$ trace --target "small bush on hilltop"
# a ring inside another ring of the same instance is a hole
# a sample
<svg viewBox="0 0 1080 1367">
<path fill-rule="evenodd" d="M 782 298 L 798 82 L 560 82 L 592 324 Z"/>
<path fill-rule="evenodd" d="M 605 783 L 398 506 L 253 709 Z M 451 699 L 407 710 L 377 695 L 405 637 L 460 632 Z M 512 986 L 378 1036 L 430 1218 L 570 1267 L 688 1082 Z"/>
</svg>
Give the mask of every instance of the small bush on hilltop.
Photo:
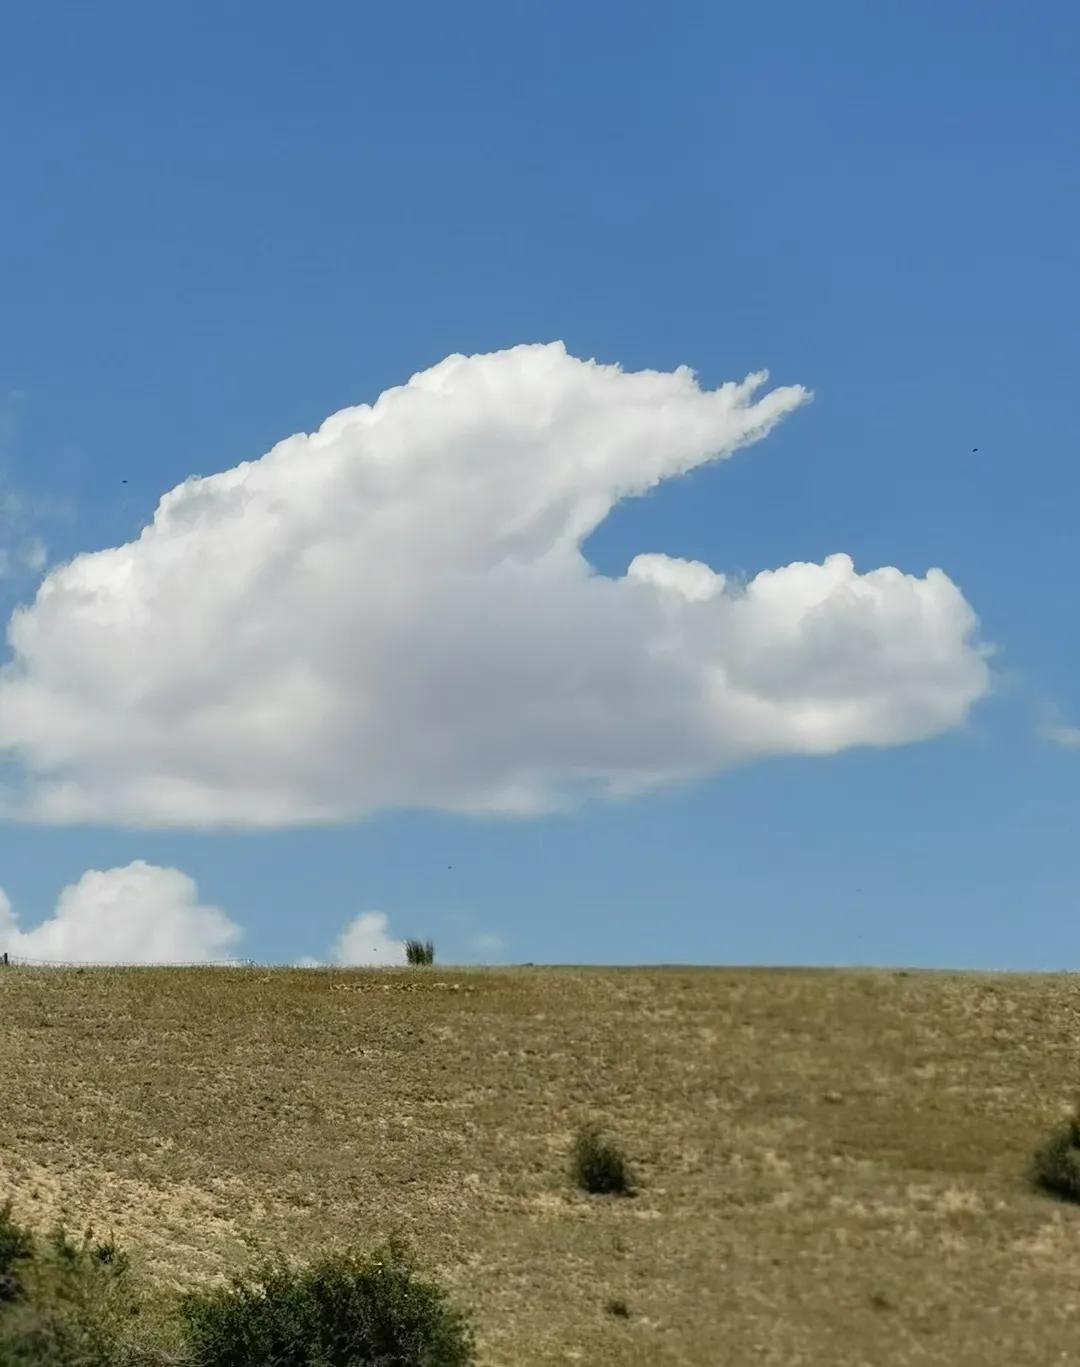
<svg viewBox="0 0 1080 1367">
<path fill-rule="evenodd" d="M 586 1125 L 581 1128 L 576 1138 L 572 1154 L 571 1173 L 577 1185 L 583 1190 L 592 1194 L 631 1195 L 633 1188 L 631 1174 L 624 1154 L 618 1146 L 603 1139 L 595 1125 Z"/>
<path fill-rule="evenodd" d="M 407 963 L 411 965 L 420 966 L 430 965 L 434 963 L 435 953 L 433 942 L 429 940 L 425 942 L 415 939 L 408 939 L 405 943 Z"/>
<path fill-rule="evenodd" d="M 1031 1167 L 1031 1178 L 1034 1184 L 1043 1190 L 1073 1202 L 1080 1202 L 1080 1116 L 1074 1115 L 1058 1126 L 1035 1152 Z"/>
<path fill-rule="evenodd" d="M 447 1304 L 440 1289 L 418 1278 L 402 1250 L 396 1244 L 366 1257 L 349 1252 L 330 1255 L 296 1271 L 279 1257 L 248 1277 L 234 1277 L 229 1287 L 189 1292 L 180 1305 L 193 1367 L 352 1367 L 464 1367 L 473 1362 L 472 1337 L 462 1316 Z"/>
</svg>

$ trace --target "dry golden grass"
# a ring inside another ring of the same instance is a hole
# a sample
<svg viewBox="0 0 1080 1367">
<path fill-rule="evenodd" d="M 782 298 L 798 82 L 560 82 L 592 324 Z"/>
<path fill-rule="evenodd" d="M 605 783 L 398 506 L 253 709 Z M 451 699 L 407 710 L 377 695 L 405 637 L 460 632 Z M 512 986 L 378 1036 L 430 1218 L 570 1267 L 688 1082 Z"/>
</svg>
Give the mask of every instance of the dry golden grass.
<svg viewBox="0 0 1080 1367">
<path fill-rule="evenodd" d="M 1070 977 L 798 970 L 522 970 L 490 971 L 40 970 L 0 969 L 0 1201 L 9 1190 L 24 1221 L 111 1227 L 164 1284 L 198 1281 L 250 1260 L 253 1246 L 303 1251 L 402 1233 L 476 1320 L 483 1364 L 638 1364 L 1018 1367 L 1080 1362 L 1080 1211 L 1031 1192 L 1024 1173 L 1033 1146 L 1074 1100 L 1080 1027 L 1080 983 Z M 572 1188 L 565 1167 L 574 1129 L 591 1117 L 623 1141 L 641 1188 L 635 1200 L 588 1198 Z"/>
</svg>

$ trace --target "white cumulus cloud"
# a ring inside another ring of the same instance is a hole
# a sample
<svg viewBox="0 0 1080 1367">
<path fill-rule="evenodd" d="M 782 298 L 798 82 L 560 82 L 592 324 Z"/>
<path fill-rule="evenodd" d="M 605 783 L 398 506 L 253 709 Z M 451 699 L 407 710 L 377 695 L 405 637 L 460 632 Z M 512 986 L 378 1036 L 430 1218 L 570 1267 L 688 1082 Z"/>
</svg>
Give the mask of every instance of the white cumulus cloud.
<svg viewBox="0 0 1080 1367">
<path fill-rule="evenodd" d="M 388 918 L 384 913 L 372 911 L 358 914 L 343 930 L 334 946 L 333 959 L 336 964 L 355 966 L 386 966 L 403 965 L 407 962 L 404 941 L 394 939 L 389 935 Z"/>
<path fill-rule="evenodd" d="M 368 404 L 335 413 L 314 434 L 289 437 L 260 459 L 170 490 L 137 541 L 55 566 L 7 629 L 12 658 L 0 674 L 0 744 L 19 765 L 23 780 L 4 797 L 6 814 L 34 820 L 157 826 L 276 826 L 413 806 L 488 813 L 534 813 L 591 795 L 622 795 L 772 754 L 826 754 L 852 746 L 918 741 L 960 723 L 988 683 L 973 610 L 942 570 L 917 577 L 890 567 L 860 574 L 845 554 L 765 572 L 741 586 L 703 564 L 643 553 L 622 577 L 599 576 L 581 555 L 582 542 L 618 502 L 757 440 L 808 397 L 798 386 L 763 392 L 764 374 L 705 391 L 690 370 L 634 372 L 573 357 L 558 343 L 445 360 Z"/>
<path fill-rule="evenodd" d="M 30 929 L 21 929 L 7 896 L 0 889 L 0 951 L 7 951 L 12 957 L 75 963 L 192 963 L 226 959 L 242 932 L 220 909 L 200 903 L 195 881 L 177 869 L 136 861 L 125 867 L 86 871 L 78 881 L 63 888 L 51 917 Z"/>
</svg>

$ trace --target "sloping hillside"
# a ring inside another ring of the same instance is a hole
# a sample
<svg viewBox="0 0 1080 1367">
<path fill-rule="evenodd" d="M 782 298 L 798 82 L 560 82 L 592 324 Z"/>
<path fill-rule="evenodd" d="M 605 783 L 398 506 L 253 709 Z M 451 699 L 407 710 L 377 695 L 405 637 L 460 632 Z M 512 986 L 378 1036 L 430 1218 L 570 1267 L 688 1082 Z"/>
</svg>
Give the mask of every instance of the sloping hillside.
<svg viewBox="0 0 1080 1367">
<path fill-rule="evenodd" d="M 778 1364 L 1035 1366 L 1080 1361 L 1080 1211 L 1032 1193 L 1024 1178 L 1031 1148 L 1074 1098 L 1080 1074 L 1080 982 L 1070 977 L 798 970 L 525 969 L 498 971 L 32 970 L 0 969 L 3 1104 L 0 1108 L 0 1200 L 9 1190 L 23 1220 L 112 1227 L 164 1283 L 202 1278 L 251 1259 L 252 1244 L 300 1251 L 401 1233 L 475 1316 L 484 1363 Z M 574 1129 L 593 1117 L 624 1142 L 640 1182 L 635 1199 L 584 1197 L 568 1183 L 565 1164 Z M 628 1320 L 607 1311 L 609 1298 L 626 1300 Z"/>
</svg>

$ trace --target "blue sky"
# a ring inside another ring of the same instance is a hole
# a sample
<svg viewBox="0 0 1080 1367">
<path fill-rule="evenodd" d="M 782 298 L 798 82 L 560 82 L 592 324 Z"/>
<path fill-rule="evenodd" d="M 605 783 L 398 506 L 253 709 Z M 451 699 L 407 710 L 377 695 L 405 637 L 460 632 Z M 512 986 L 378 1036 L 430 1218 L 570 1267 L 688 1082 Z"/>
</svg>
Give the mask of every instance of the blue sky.
<svg viewBox="0 0 1080 1367">
<path fill-rule="evenodd" d="M 7 137 L 0 222 L 0 477 L 8 571 L 1 584 L 4 615 L 35 595 L 34 538 L 46 545 L 49 565 L 137 538 L 163 493 L 189 476 L 223 471 L 454 354 L 562 339 L 571 354 L 637 370 L 691 365 L 706 388 L 765 366 L 776 385 L 806 384 L 815 397 L 755 447 L 618 505 L 585 545 L 598 572 L 619 577 L 638 552 L 661 552 L 743 575 L 845 551 L 860 569 L 945 570 L 977 613 L 993 655 L 993 688 L 961 725 L 920 744 L 765 760 L 633 799 L 523 820 L 408 810 L 302 829 L 201 831 L 10 821 L 0 827 L 0 882 L 26 930 L 51 913 L 63 886 L 136 860 L 181 870 L 244 930 L 243 953 L 271 961 L 321 955 L 353 916 L 379 909 L 394 933 L 432 935 L 448 960 L 894 964 L 1050 968 L 1078 963 L 1080 753 L 1041 733 L 1080 722 L 1075 558 L 1080 165 L 1080 16 L 1072 5 L 949 4 L 399 5 L 66 6 L 16 1 L 0 21 L 0 120 Z"/>
</svg>

